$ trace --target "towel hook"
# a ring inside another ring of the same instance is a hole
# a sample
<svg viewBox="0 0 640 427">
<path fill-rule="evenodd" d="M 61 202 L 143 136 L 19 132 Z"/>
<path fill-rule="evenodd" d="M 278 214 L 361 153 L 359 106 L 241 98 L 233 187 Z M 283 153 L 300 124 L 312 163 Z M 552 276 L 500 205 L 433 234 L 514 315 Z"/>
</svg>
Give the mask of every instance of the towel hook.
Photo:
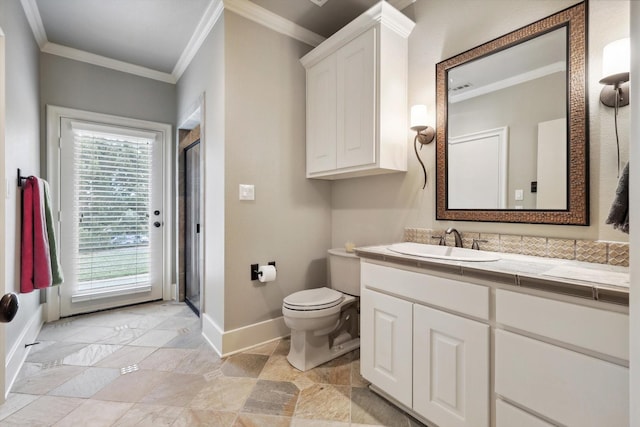
<svg viewBox="0 0 640 427">
<path fill-rule="evenodd" d="M 21 176 L 21 169 L 19 168 L 17 168 L 17 181 L 18 187 L 22 187 L 23 181 L 27 179 L 29 178 Z"/>
</svg>

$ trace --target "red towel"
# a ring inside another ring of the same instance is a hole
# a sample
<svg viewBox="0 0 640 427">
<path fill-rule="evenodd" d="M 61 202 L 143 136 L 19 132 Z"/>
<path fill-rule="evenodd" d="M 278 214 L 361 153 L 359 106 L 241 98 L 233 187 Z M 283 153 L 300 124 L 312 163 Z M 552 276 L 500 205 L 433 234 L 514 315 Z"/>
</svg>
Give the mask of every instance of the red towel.
<svg viewBox="0 0 640 427">
<path fill-rule="evenodd" d="M 23 186 L 23 210 L 22 233 L 21 274 L 21 292 L 27 293 L 37 289 L 51 286 L 52 282 L 51 265 L 48 239 L 44 214 L 44 194 L 42 181 L 35 177 L 28 177 Z"/>
</svg>

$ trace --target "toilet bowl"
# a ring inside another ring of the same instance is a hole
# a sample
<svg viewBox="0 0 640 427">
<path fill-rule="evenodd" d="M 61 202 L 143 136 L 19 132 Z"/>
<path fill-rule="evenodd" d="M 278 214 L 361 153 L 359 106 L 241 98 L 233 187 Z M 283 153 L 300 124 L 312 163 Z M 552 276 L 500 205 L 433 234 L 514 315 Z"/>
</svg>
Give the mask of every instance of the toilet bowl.
<svg viewBox="0 0 640 427">
<path fill-rule="evenodd" d="M 303 372 L 351 351 L 359 347 L 359 319 L 357 307 L 360 290 L 360 266 L 358 257 L 341 249 L 330 249 L 328 253 L 328 263 L 331 288 L 325 287 L 296 292 L 284 298 L 282 310 L 285 323 L 291 330 L 291 347 L 287 358 L 291 365 Z"/>
</svg>

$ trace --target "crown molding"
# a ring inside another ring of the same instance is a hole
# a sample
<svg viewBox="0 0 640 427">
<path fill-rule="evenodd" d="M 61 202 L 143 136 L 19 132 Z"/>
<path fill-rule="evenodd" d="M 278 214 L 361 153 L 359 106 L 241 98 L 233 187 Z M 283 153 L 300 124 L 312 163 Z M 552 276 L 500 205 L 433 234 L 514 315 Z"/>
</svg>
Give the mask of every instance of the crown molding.
<svg viewBox="0 0 640 427">
<path fill-rule="evenodd" d="M 387 0 L 389 4 L 391 4 L 395 8 L 400 11 L 404 9 L 415 2 L 417 0 Z"/>
<path fill-rule="evenodd" d="M 30 26 L 35 38 L 38 45 L 41 50 L 48 42 L 48 41 L 40 13 L 35 0 L 20 0 L 25 13 L 28 22 Z"/>
<path fill-rule="evenodd" d="M 224 10 L 224 5 L 222 0 L 213 0 L 205 11 L 186 47 L 178 60 L 172 72 L 173 77 L 178 81 L 202 45 L 211 30 L 222 15 Z"/>
<path fill-rule="evenodd" d="M 73 48 L 49 42 L 41 18 L 37 5 L 36 0 L 21 0 L 22 6 L 34 36 L 42 52 L 51 54 L 82 62 L 169 83 L 175 84 L 182 75 L 194 57 L 215 24 L 221 17 L 225 9 L 233 12 L 268 28 L 314 47 L 323 42 L 326 38 L 267 10 L 248 0 L 212 0 L 198 24 L 190 40 L 171 73 L 166 73 Z M 412 0 L 393 0 L 404 2 Z"/>
<path fill-rule="evenodd" d="M 282 34 L 286 35 L 309 45 L 315 47 L 324 41 L 324 37 L 292 22 L 274 13 L 267 10 L 248 0 L 224 0 L 224 8 L 237 14 Z"/>
<path fill-rule="evenodd" d="M 304 67 L 307 68 L 315 64 L 346 43 L 373 27 L 380 24 L 389 29 L 395 32 L 404 38 L 408 37 L 415 25 L 413 21 L 399 11 L 394 7 L 385 1 L 381 1 L 373 6 L 335 33 L 324 42 L 321 47 L 315 49 L 305 55 L 300 60 Z"/>
<path fill-rule="evenodd" d="M 53 43 L 47 42 L 41 49 L 42 52 L 51 54 L 86 63 L 135 75 L 174 84 L 176 83 L 175 77 L 171 74 L 132 64 L 127 62 L 116 60 L 84 51 Z"/>
</svg>

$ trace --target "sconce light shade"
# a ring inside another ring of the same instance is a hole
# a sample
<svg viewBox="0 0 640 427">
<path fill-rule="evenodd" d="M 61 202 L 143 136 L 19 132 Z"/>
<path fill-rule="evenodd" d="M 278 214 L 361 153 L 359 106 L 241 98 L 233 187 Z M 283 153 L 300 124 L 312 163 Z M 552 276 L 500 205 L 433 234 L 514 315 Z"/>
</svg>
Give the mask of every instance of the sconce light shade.
<svg viewBox="0 0 640 427">
<path fill-rule="evenodd" d="M 599 83 L 613 85 L 617 83 L 625 82 L 629 80 L 630 62 L 630 38 L 625 38 L 609 43 L 604 47 L 602 60 L 603 62 L 603 77 Z"/>
<path fill-rule="evenodd" d="M 411 107 L 410 128 L 413 130 L 420 131 L 426 129 L 428 126 L 427 109 L 426 105 L 415 105 Z"/>
<path fill-rule="evenodd" d="M 609 43 L 604 47 L 602 59 L 603 65 L 603 76 L 599 83 L 605 85 L 601 92 L 600 99 L 603 104 L 610 107 L 617 108 L 623 107 L 629 104 L 629 89 L 630 53 L 630 38 L 625 38 Z"/>
</svg>

